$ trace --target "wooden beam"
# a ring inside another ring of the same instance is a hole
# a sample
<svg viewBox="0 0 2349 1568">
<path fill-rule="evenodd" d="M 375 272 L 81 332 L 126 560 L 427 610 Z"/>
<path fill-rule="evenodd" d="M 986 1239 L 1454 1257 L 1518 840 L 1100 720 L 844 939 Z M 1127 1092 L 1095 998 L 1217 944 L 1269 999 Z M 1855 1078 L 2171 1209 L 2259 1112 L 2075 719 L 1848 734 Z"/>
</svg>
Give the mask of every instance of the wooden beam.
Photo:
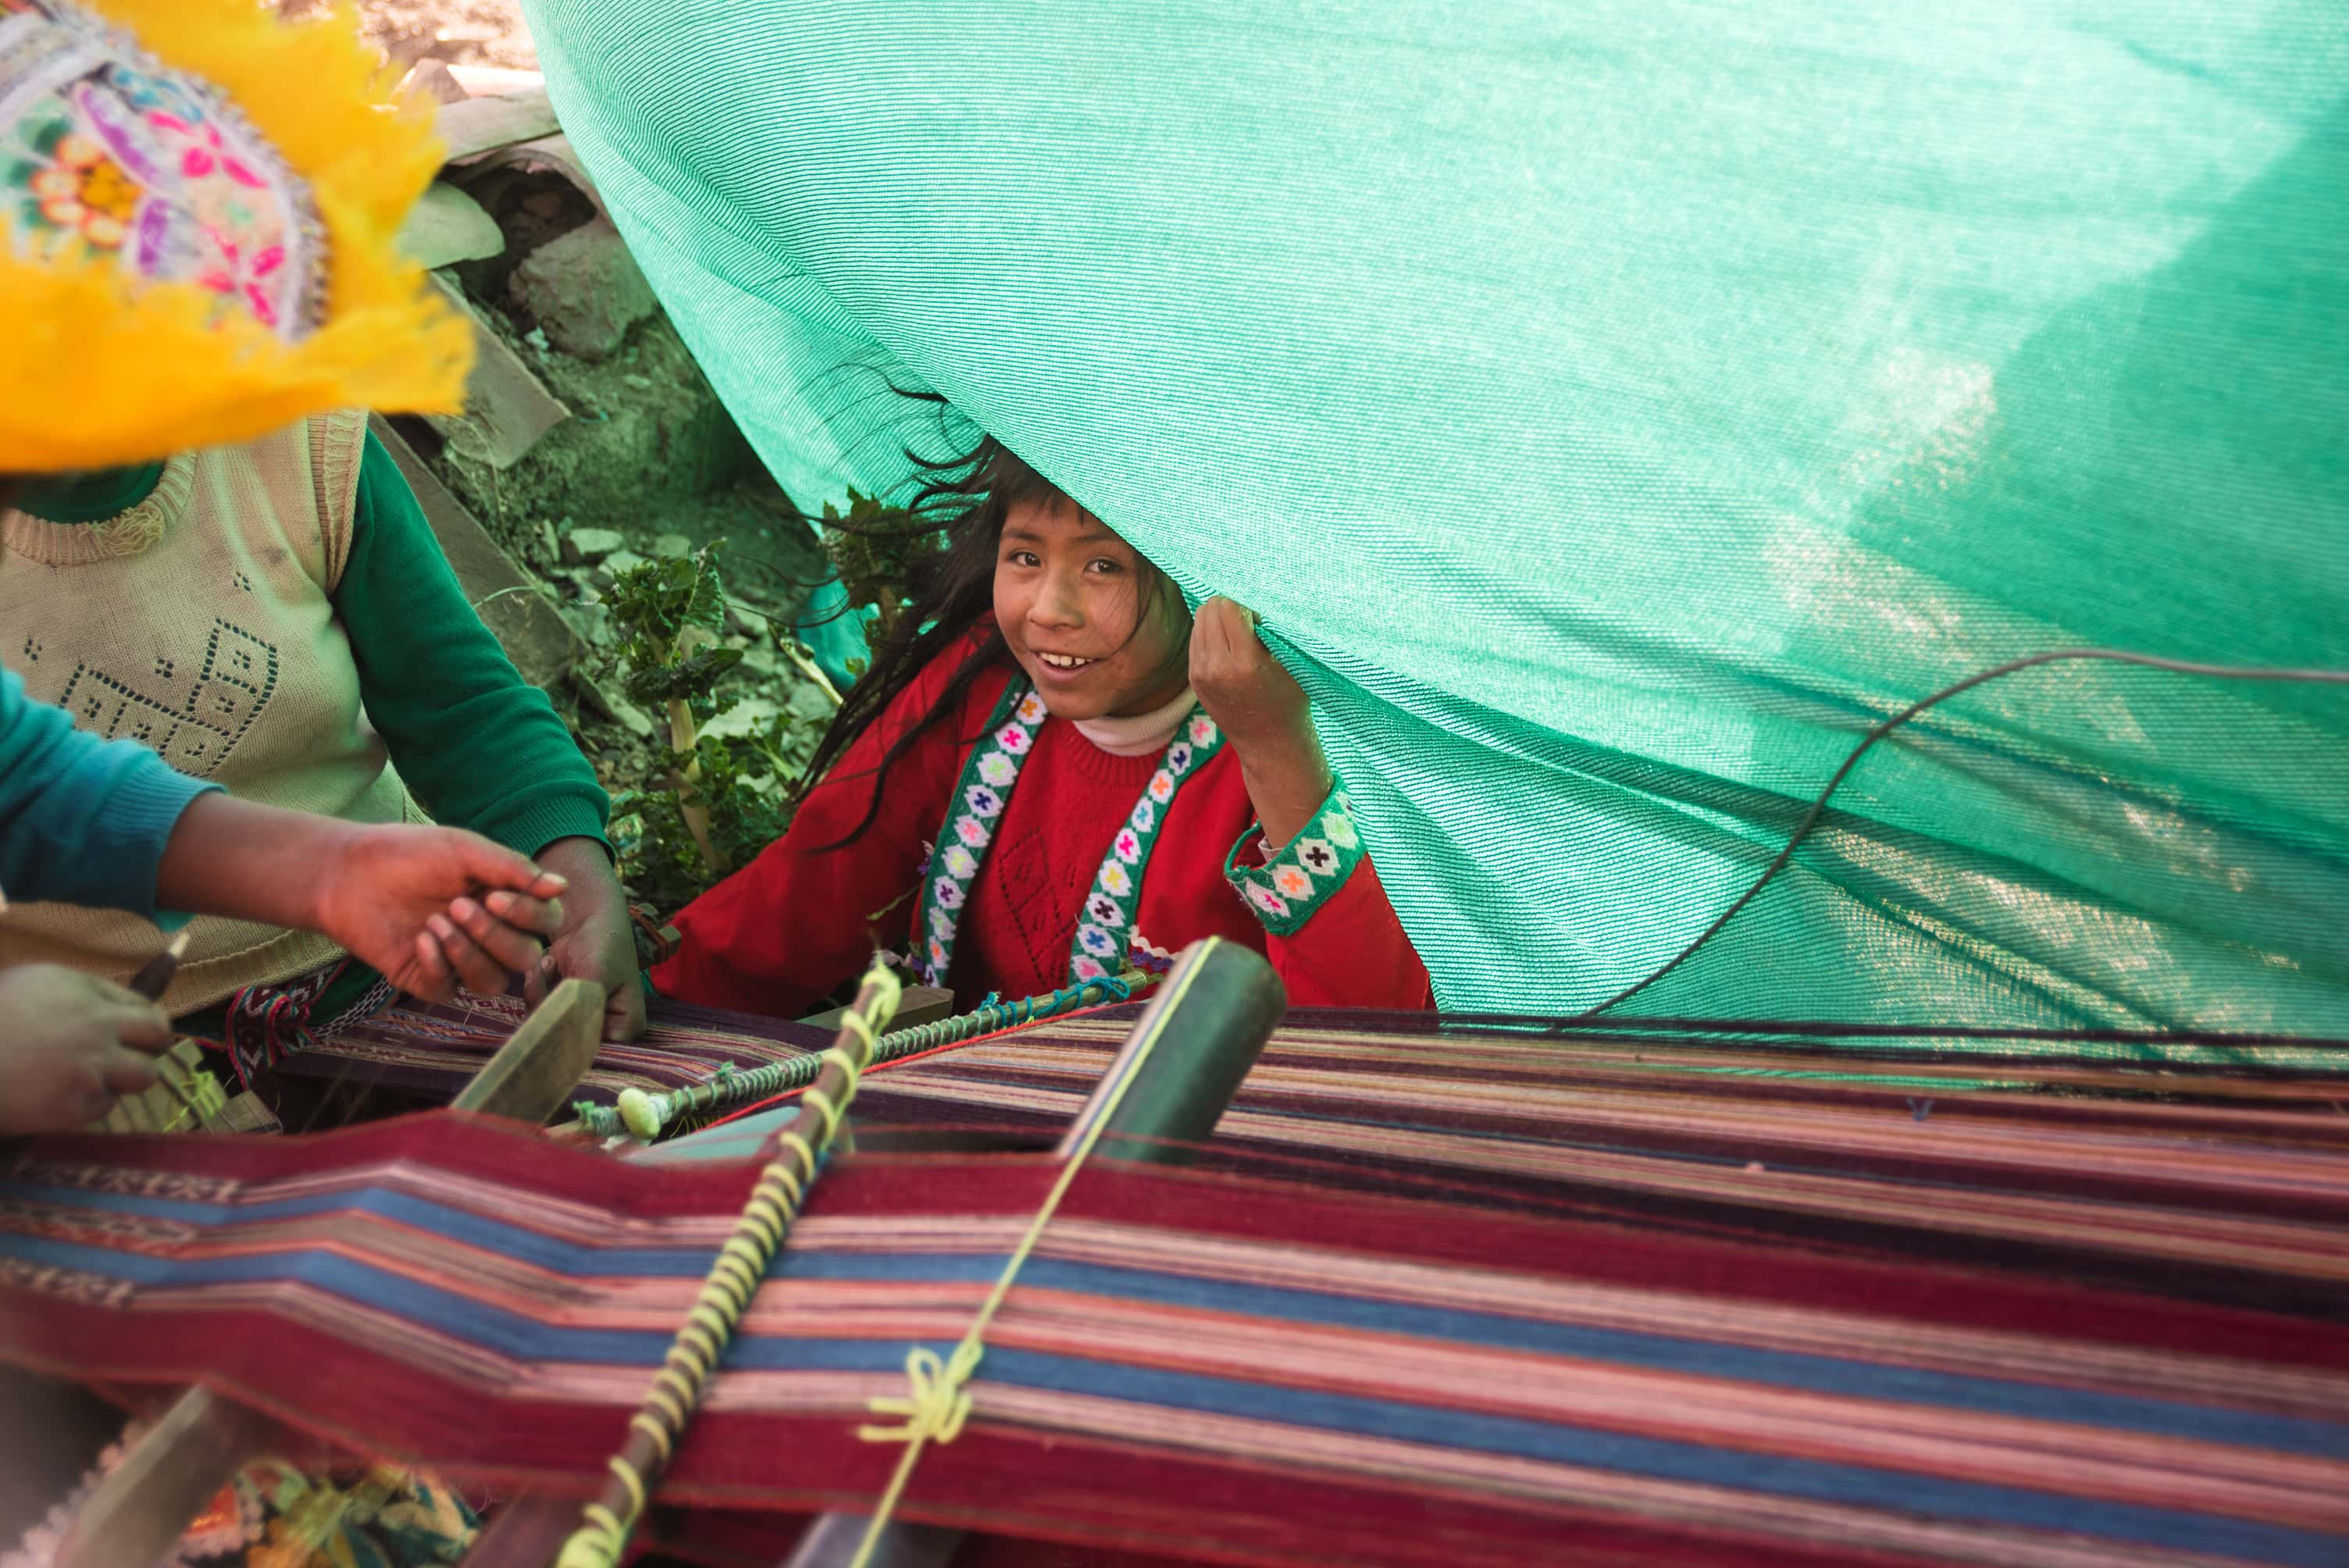
<svg viewBox="0 0 2349 1568">
<path fill-rule="evenodd" d="M 586 650 L 563 616 L 393 428 L 379 415 L 370 417 L 370 428 L 395 460 L 416 496 L 468 599 L 526 680 L 544 689 L 560 683 Z"/>
<path fill-rule="evenodd" d="M 127 1454 L 121 1465 L 102 1481 L 74 1518 L 56 1558 L 57 1568 L 120 1568 L 165 1561 L 187 1525 L 251 1458 L 269 1449 L 281 1434 L 275 1421 L 200 1387 L 188 1390 Z"/>
<path fill-rule="evenodd" d="M 481 316 L 460 292 L 437 273 L 431 279 L 449 303 L 465 315 L 474 326 L 475 362 L 467 382 L 464 413 L 457 416 L 428 415 L 427 418 L 450 440 L 471 446 L 481 459 L 501 470 L 513 466 L 548 430 L 571 417 L 569 408 L 549 392 L 532 369 Z"/>
<path fill-rule="evenodd" d="M 547 1568 L 580 1522 L 585 1499 L 528 1493 L 500 1503 L 462 1560 L 463 1568 Z"/>
<path fill-rule="evenodd" d="M 56 1559 L 57 1568 L 119 1568 L 162 1561 L 192 1520 L 246 1462 L 282 1445 L 286 1435 L 276 1421 L 202 1387 L 188 1389 L 95 1491 L 69 1525 Z M 567 980 L 557 985 L 453 1102 L 452 1108 L 540 1124 L 559 1107 L 585 1074 L 601 1040 L 605 991 L 591 981 Z"/>
<path fill-rule="evenodd" d="M 444 160 L 455 162 L 510 145 L 549 136 L 561 129 L 543 86 L 521 88 L 504 96 L 471 98 L 444 105 L 436 117 L 435 130 L 444 145 Z"/>
</svg>

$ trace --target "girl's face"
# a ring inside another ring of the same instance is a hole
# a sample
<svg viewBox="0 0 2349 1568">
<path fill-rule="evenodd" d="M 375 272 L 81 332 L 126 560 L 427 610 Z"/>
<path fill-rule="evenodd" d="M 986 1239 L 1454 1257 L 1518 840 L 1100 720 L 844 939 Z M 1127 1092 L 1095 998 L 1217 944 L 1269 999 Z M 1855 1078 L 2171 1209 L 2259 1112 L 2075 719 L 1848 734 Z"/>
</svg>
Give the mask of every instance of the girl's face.
<svg viewBox="0 0 2349 1568">
<path fill-rule="evenodd" d="M 1062 498 L 1046 498 L 1015 503 L 1009 511 L 998 548 L 993 593 L 997 622 L 1010 650 L 1054 716 L 1074 720 L 1146 713 L 1172 700 L 1187 685 L 1190 620 L 1178 593 L 1163 582 L 1145 593 L 1155 569 L 1096 520 Z"/>
</svg>

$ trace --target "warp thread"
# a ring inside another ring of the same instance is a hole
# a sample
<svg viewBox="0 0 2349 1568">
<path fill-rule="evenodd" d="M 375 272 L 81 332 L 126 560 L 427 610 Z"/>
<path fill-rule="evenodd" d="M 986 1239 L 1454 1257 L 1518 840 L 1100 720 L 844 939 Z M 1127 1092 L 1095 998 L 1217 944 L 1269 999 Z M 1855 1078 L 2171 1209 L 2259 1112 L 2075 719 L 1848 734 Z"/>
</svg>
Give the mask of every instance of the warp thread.
<svg viewBox="0 0 2349 1568">
<path fill-rule="evenodd" d="M 946 1358 L 925 1346 L 916 1346 L 906 1355 L 907 1396 L 874 1398 L 868 1405 L 873 1413 L 901 1418 L 899 1427 L 859 1426 L 856 1436 L 865 1441 L 905 1443 L 906 1449 L 878 1503 L 850 1568 L 869 1568 L 886 1526 L 904 1494 L 926 1445 L 949 1442 L 958 1437 L 972 1408 L 967 1384 L 983 1357 L 985 1333 L 1054 1214 L 1176 1013 L 1181 998 L 1200 971 L 1195 965 L 1176 982 L 1177 989 L 1165 995 L 1117 1082 L 1062 1166 L 1056 1180 L 958 1345 Z"/>
</svg>

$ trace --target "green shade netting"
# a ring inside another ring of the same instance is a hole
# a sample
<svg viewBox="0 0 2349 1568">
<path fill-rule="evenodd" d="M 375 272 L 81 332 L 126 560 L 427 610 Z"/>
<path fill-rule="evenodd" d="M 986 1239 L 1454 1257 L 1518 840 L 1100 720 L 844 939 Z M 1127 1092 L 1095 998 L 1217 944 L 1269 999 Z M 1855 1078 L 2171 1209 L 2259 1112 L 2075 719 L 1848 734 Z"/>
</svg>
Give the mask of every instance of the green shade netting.
<svg viewBox="0 0 2349 1568">
<path fill-rule="evenodd" d="M 530 0 L 554 103 L 634 251 L 731 410 L 797 501 L 893 487 L 947 436 L 885 385 L 928 387 L 1030 459 L 1181 582 L 1257 607 L 1309 688 L 1396 905 L 1451 1007 L 1568 1012 L 1599 1002 L 1677 952 L 1756 876 L 1868 724 L 1982 666 L 2048 647 L 2100 644 L 2226 664 L 2349 665 L 2349 15 L 2338 3 L 1577 4 L 1017 3 L 1011 0 Z M 1788 871 L 1691 960 L 1627 1007 L 1649 1015 L 2349 1033 L 2349 693 L 2065 664 L 1997 681 L 1934 710 L 1868 754 Z"/>
</svg>

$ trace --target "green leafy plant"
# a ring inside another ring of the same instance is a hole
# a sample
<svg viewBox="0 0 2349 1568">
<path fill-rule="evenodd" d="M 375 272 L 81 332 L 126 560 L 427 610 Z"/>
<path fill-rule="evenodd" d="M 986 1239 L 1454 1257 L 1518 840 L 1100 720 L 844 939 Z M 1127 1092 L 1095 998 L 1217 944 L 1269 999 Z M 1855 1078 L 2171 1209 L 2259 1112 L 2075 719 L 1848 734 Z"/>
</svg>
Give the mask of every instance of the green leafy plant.
<svg viewBox="0 0 2349 1568">
<path fill-rule="evenodd" d="M 887 641 L 910 599 L 909 581 L 919 564 L 941 552 L 944 539 L 936 526 L 921 521 L 906 508 L 892 506 L 851 488 L 846 513 L 826 502 L 823 520 L 826 552 L 854 612 L 871 610 L 874 641 Z"/>
<path fill-rule="evenodd" d="M 627 697 L 665 713 L 668 730 L 645 787 L 622 790 L 613 803 L 616 822 L 633 818 L 636 831 L 617 834 L 624 878 L 637 895 L 663 908 L 679 907 L 781 835 L 789 823 L 792 792 L 785 787 L 805 767 L 818 725 L 781 712 L 744 735 L 715 736 L 704 732 L 712 720 L 734 707 L 741 694 L 732 687 L 744 651 L 721 645 L 726 603 L 715 542 L 688 557 L 648 562 L 620 573 L 605 600 L 620 636 L 613 656 Z"/>
</svg>

